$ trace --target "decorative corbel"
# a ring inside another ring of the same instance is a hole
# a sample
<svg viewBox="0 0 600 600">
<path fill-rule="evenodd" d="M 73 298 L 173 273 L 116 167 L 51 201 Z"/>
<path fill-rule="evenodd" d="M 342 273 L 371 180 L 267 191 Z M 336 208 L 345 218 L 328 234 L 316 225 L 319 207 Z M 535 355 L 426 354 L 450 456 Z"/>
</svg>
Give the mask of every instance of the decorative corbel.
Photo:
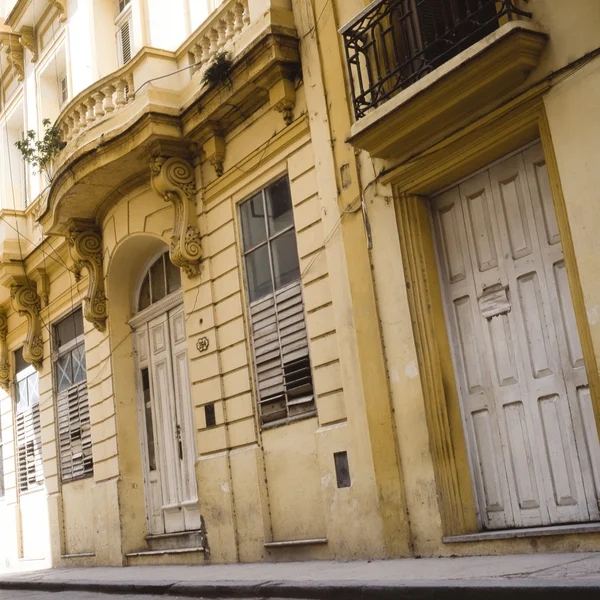
<svg viewBox="0 0 600 600">
<path fill-rule="evenodd" d="M 33 277 L 37 284 L 38 294 L 40 297 L 43 306 L 46 307 L 49 305 L 49 298 L 50 282 L 48 274 L 44 268 L 36 268 L 32 273 Z"/>
<path fill-rule="evenodd" d="M 194 169 L 188 160 L 180 157 L 169 157 L 159 156 L 152 159 L 150 163 L 152 187 L 156 193 L 163 197 L 164 201 L 172 203 L 174 210 L 174 219 L 170 247 L 170 258 L 173 264 L 183 269 L 189 278 L 199 275 L 202 255 L 201 240 L 200 232 L 193 223 L 192 217 L 195 213 L 195 194 L 196 190 Z"/>
<path fill-rule="evenodd" d="M 107 310 L 104 282 L 103 263 L 102 240 L 101 235 L 93 221 L 78 219 L 70 219 L 67 225 L 68 232 L 67 236 L 71 257 L 74 262 L 75 279 L 79 279 L 82 269 L 86 267 L 88 274 L 88 289 L 84 301 L 84 316 L 97 330 L 102 332 L 106 330 Z"/>
<path fill-rule="evenodd" d="M 32 55 L 31 62 L 34 63 L 37 61 L 38 56 L 37 51 L 37 47 L 33 27 L 29 26 L 24 26 L 21 30 L 19 37 L 19 42 L 22 46 L 30 51 Z"/>
<path fill-rule="evenodd" d="M 8 357 L 7 334 L 8 333 L 7 316 L 5 312 L 0 312 L 0 387 L 6 391 L 9 391 L 10 381 L 10 366 Z"/>
<path fill-rule="evenodd" d="M 214 168 L 217 177 L 221 177 L 224 170 L 223 164 L 225 157 L 226 147 L 224 138 L 219 132 L 215 130 L 210 138 L 203 145 L 203 151 L 206 158 Z"/>
<path fill-rule="evenodd" d="M 11 44 L 7 49 L 6 53 L 8 62 L 16 72 L 17 80 L 22 82 L 24 79 L 24 58 L 23 47 L 19 44 Z"/>
<path fill-rule="evenodd" d="M 59 21 L 61 22 L 65 22 L 67 17 L 66 16 L 66 8 L 67 0 L 47 0 L 50 5 L 55 7 L 60 14 Z"/>
<path fill-rule="evenodd" d="M 23 278 L 13 279 L 10 288 L 10 292 L 13 309 L 21 316 L 26 316 L 28 325 L 26 338 L 23 348 L 23 356 L 24 360 L 34 365 L 37 370 L 41 370 L 43 358 L 43 346 L 41 322 L 40 316 L 41 310 L 41 302 L 33 282 L 29 279 Z"/>
<path fill-rule="evenodd" d="M 288 79 L 282 78 L 277 81 L 273 86 L 269 88 L 269 93 L 270 105 L 277 111 L 281 113 L 286 124 L 289 125 L 293 122 L 293 112 L 296 102 L 296 92 L 294 83 Z"/>
</svg>

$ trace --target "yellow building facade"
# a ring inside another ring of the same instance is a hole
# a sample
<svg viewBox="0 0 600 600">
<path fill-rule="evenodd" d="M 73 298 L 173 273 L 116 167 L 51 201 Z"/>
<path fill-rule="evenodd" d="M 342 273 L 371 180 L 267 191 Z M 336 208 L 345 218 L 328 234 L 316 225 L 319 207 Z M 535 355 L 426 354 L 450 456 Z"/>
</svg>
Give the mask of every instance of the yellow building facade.
<svg viewBox="0 0 600 600">
<path fill-rule="evenodd" d="M 600 541 L 600 390 L 598 368 L 600 290 L 595 273 L 598 122 L 600 8 L 595 1 L 435 2 L 428 0 L 233 0 L 198 2 L 20 0 L 2 5 L 1 124 L 0 401 L 0 557 L 11 568 L 408 557 L 599 549 Z M 64 146 L 44 172 L 25 161 L 14 145 L 30 129 L 41 135 L 46 117 L 55 123 Z"/>
</svg>

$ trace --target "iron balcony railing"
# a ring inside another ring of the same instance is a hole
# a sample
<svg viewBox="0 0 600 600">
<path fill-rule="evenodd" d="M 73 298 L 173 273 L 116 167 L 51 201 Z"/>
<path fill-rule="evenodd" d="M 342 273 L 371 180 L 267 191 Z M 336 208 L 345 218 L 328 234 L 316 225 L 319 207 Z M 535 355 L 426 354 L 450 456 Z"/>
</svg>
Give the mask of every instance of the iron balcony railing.
<svg viewBox="0 0 600 600">
<path fill-rule="evenodd" d="M 365 116 L 369 110 L 379 106 L 400 90 L 406 88 L 456 55 L 494 31 L 503 23 L 521 17 L 531 17 L 531 13 L 519 9 L 512 0 L 375 0 L 339 31 L 343 37 L 350 78 L 352 95 L 356 120 Z"/>
</svg>

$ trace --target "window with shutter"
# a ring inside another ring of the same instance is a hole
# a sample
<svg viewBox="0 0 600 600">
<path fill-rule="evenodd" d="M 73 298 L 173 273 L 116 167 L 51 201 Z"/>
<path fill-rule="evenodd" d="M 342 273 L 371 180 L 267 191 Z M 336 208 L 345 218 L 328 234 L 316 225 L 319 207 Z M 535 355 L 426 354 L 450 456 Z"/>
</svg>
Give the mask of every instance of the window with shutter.
<svg viewBox="0 0 600 600">
<path fill-rule="evenodd" d="M 68 82 L 67 77 L 68 76 L 64 75 L 59 78 L 59 90 L 60 106 L 63 107 L 67 103 L 69 95 L 68 88 Z"/>
<path fill-rule="evenodd" d="M 118 45 L 120 65 L 123 66 L 131 60 L 132 56 L 132 42 L 131 21 L 127 20 L 118 28 L 117 35 Z"/>
<path fill-rule="evenodd" d="M 61 475 L 62 483 L 77 479 L 92 476 L 93 472 L 91 429 L 88 398 L 82 312 L 80 308 L 54 326 L 56 348 L 54 365 L 54 380 L 57 399 L 59 447 Z"/>
<path fill-rule="evenodd" d="M 283 177 L 240 205 L 240 212 L 248 291 L 260 419 L 263 426 L 283 423 L 316 414 L 309 353 L 292 206 L 288 177 Z"/>
<path fill-rule="evenodd" d="M 16 428 L 17 452 L 17 482 L 19 491 L 23 492 L 34 489 L 44 483 L 41 446 L 41 430 L 39 406 L 38 379 L 38 374 L 34 367 L 26 362 L 23 357 L 21 348 L 15 354 L 16 374 L 15 378 Z"/>
</svg>

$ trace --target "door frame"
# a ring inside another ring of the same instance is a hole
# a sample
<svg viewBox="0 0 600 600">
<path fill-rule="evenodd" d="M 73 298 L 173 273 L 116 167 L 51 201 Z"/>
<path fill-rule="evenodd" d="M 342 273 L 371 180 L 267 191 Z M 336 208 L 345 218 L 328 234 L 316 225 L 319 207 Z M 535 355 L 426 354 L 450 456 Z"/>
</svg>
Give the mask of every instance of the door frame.
<svg viewBox="0 0 600 600">
<path fill-rule="evenodd" d="M 179 307 L 183 304 L 183 290 L 179 289 L 141 311 L 131 318 L 128 322 L 132 330 L 131 334 L 134 353 L 134 362 L 136 397 L 136 404 L 138 417 L 137 422 L 140 442 L 139 447 L 142 465 L 142 476 L 144 484 L 144 500 L 146 515 L 146 521 L 149 535 L 156 534 L 152 531 L 149 501 L 150 492 L 148 478 L 149 471 L 148 452 L 142 391 L 141 371 L 137 357 L 138 351 L 137 332 L 140 327 L 147 325 L 150 321 Z M 194 444 L 194 456 L 195 454 L 195 440 L 193 439 L 188 442 Z M 139 285 L 135 288 L 139 292 Z M 143 274 L 147 272 L 142 269 Z"/>
<path fill-rule="evenodd" d="M 581 341 L 597 428 L 600 432 L 600 377 L 585 308 L 568 217 L 543 99 L 547 86 L 539 86 L 486 115 L 410 160 L 386 172 L 381 181 L 392 186 L 409 305 L 423 394 L 444 537 L 456 536 L 479 531 L 464 431 L 436 261 L 434 234 L 430 221 L 429 196 L 540 138 L 546 162 L 578 329 Z"/>
</svg>

